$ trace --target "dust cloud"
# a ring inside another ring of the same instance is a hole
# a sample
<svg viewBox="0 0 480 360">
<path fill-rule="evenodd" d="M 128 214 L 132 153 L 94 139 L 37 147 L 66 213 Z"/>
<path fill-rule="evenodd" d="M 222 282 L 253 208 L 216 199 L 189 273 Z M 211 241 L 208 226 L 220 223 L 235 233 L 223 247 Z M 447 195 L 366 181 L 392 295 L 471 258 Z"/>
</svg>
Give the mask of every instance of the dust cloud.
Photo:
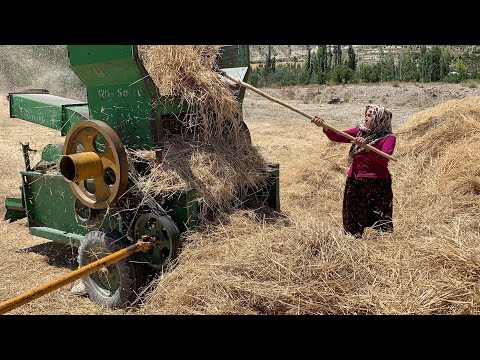
<svg viewBox="0 0 480 360">
<path fill-rule="evenodd" d="M 85 86 L 72 70 L 69 66 L 68 54 L 66 45 L 0 45 L 0 90 L 0 94 L 5 95 L 12 92 L 17 92 L 29 89 L 47 89 L 51 94 L 82 101 L 86 100 Z"/>
</svg>

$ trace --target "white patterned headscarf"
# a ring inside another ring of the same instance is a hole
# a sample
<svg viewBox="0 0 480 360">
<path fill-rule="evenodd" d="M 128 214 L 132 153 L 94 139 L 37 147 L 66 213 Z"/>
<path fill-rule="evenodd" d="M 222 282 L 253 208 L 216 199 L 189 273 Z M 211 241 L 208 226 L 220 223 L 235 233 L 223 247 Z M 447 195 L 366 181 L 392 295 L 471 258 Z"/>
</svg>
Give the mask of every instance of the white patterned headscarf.
<svg viewBox="0 0 480 360">
<path fill-rule="evenodd" d="M 392 135 L 392 126 L 391 122 L 392 118 L 392 113 L 386 108 L 380 105 L 368 104 L 365 110 L 365 115 L 370 112 L 372 115 L 372 128 L 371 130 L 366 127 L 366 120 L 356 126 L 361 130 L 356 137 L 362 137 L 366 139 L 366 143 L 372 145 L 374 144 L 384 137 Z M 349 160 L 351 161 L 355 155 L 364 150 L 364 148 L 353 143 L 349 152 Z"/>
</svg>

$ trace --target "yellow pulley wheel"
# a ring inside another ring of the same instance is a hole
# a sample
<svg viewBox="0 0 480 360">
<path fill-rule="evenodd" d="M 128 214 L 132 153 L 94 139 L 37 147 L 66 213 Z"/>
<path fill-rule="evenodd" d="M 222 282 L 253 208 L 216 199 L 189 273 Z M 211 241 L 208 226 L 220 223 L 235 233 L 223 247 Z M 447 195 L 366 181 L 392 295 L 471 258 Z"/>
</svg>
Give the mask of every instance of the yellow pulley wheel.
<svg viewBox="0 0 480 360">
<path fill-rule="evenodd" d="M 66 136 L 63 154 L 60 164 L 60 170 L 65 179 L 69 184 L 76 197 L 87 206 L 94 209 L 103 209 L 113 203 L 126 191 L 128 179 L 128 170 L 127 155 L 119 137 L 111 127 L 102 121 L 90 120 L 83 120 L 71 127 Z"/>
</svg>

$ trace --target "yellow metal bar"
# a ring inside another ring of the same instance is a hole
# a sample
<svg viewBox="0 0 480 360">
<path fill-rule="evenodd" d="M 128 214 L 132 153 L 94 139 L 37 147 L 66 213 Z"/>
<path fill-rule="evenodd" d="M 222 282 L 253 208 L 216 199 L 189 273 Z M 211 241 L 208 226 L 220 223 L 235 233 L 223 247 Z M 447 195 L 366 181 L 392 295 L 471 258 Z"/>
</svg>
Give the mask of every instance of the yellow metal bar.
<svg viewBox="0 0 480 360">
<path fill-rule="evenodd" d="M 223 70 L 219 73 L 226 78 L 246 88 L 251 90 L 264 97 L 288 108 L 312 120 L 315 117 L 307 113 L 284 102 L 265 93 L 256 88 L 233 77 L 227 74 Z M 397 158 L 385 153 L 378 149 L 368 144 L 358 144 L 362 147 L 370 150 L 384 157 L 397 162 Z M 329 129 L 342 136 L 352 141 L 355 141 L 355 137 L 352 136 L 325 123 L 319 124 L 324 128 Z"/>
<path fill-rule="evenodd" d="M 69 181 L 75 182 L 100 177 L 103 175 L 103 165 L 100 156 L 94 152 L 83 152 L 81 153 L 66 155 L 62 156 L 60 163 L 60 170 L 63 176 Z"/>
<path fill-rule="evenodd" d="M 35 299 L 53 291 L 65 285 L 105 267 L 121 260 L 138 252 L 144 252 L 149 250 L 153 247 L 153 243 L 149 242 L 139 242 L 130 246 L 80 268 L 55 280 L 24 293 L 16 297 L 1 303 L 0 304 L 0 314 L 4 314 Z"/>
</svg>

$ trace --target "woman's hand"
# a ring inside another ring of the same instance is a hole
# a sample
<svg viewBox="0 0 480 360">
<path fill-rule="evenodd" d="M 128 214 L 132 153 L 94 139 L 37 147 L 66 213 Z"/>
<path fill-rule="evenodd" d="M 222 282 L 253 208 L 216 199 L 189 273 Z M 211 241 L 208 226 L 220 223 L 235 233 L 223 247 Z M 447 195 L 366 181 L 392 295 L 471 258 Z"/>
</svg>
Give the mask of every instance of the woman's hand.
<svg viewBox="0 0 480 360">
<path fill-rule="evenodd" d="M 321 127 L 324 122 L 324 120 L 317 116 L 314 116 L 311 121 L 311 122 L 320 127 Z"/>
<path fill-rule="evenodd" d="M 365 145 L 366 143 L 366 139 L 362 137 L 356 137 L 355 141 L 352 141 L 352 143 L 356 143 L 355 144 L 360 146 L 362 145 Z M 368 153 L 370 150 L 366 148 L 364 148 Z"/>
</svg>

